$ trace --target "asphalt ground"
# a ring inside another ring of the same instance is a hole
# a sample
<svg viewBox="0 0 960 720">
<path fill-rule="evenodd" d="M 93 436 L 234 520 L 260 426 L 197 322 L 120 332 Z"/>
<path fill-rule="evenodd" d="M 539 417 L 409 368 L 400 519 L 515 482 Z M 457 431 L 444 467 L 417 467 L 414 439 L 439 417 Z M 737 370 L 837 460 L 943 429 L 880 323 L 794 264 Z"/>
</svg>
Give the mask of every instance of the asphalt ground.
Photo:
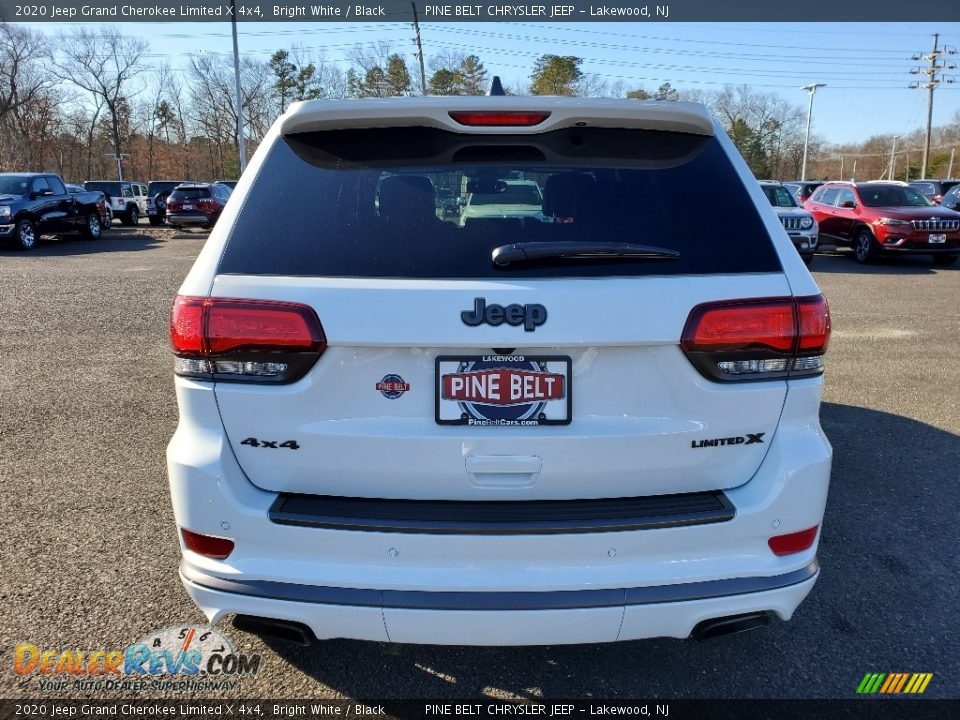
<svg viewBox="0 0 960 720">
<path fill-rule="evenodd" d="M 415 698 L 850 698 L 866 672 L 933 672 L 925 697 L 960 697 L 958 514 L 960 499 L 960 265 L 934 269 L 926 257 L 862 267 L 845 255 L 818 255 L 812 268 L 832 307 L 834 326 L 821 421 L 835 448 L 833 483 L 822 535 L 820 580 L 791 622 L 703 643 L 665 639 L 590 646 L 518 648 L 473 648 L 395 645 L 339 640 L 304 649 L 225 628 L 241 652 L 263 654 L 259 675 L 212 697 Z M 186 595 L 177 577 L 179 554 L 167 485 L 163 452 L 177 421 L 166 325 L 170 301 L 201 246 L 203 237 L 143 226 L 112 231 L 101 241 L 44 242 L 33 253 L 0 252 L 0 383 L 0 521 L 6 530 L 0 562 L 0 698 L 114 696 L 109 693 L 41 693 L 36 678 L 12 673 L 14 646 L 23 642 L 59 649 L 123 648 L 157 628 L 205 621 Z"/>
</svg>

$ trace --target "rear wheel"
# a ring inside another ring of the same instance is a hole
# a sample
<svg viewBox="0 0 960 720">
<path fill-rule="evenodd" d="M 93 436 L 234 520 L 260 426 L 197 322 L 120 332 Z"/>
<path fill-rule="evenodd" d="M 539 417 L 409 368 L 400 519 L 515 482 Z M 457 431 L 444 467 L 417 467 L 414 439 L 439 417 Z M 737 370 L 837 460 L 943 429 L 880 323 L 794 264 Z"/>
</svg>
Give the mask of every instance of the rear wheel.
<svg viewBox="0 0 960 720">
<path fill-rule="evenodd" d="M 957 254 L 936 254 L 932 256 L 934 265 L 944 266 L 952 264 L 957 260 L 958 256 Z"/>
<path fill-rule="evenodd" d="M 125 220 L 125 224 L 132 226 L 136 226 L 139 222 L 139 212 L 138 207 L 134 206 L 127 212 L 127 216 Z"/>
<path fill-rule="evenodd" d="M 878 252 L 875 239 L 871 232 L 866 228 L 861 228 L 856 231 L 854 242 L 854 254 L 857 261 L 863 264 L 867 264 L 875 262 L 878 256 Z"/>
<path fill-rule="evenodd" d="M 99 239 L 101 237 L 102 229 L 101 220 L 99 214 L 96 212 L 90 212 L 87 216 L 82 232 L 82 234 L 86 239 L 93 240 Z"/>
<path fill-rule="evenodd" d="M 113 221 L 114 217 L 113 214 L 112 209 L 108 207 L 106 213 L 106 218 L 105 222 L 108 227 L 112 226 Z"/>
<path fill-rule="evenodd" d="M 32 250 L 36 245 L 38 237 L 35 225 L 30 220 L 22 219 L 16 225 L 14 235 L 17 247 L 22 250 Z"/>
</svg>

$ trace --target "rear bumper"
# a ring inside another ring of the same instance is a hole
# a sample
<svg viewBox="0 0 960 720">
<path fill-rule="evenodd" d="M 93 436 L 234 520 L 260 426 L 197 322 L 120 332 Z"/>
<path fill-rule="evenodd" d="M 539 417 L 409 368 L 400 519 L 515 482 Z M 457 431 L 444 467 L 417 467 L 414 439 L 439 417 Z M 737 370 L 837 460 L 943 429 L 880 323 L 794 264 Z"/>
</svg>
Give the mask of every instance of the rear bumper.
<svg viewBox="0 0 960 720">
<path fill-rule="evenodd" d="M 609 642 L 662 636 L 686 638 L 700 621 L 752 612 L 772 612 L 787 620 L 812 588 L 819 571 L 816 559 L 804 568 L 780 576 L 732 579 L 674 585 L 594 590 L 542 592 L 439 592 L 362 590 L 260 581 L 233 581 L 197 572 L 185 561 L 181 566 L 181 580 L 192 599 L 215 623 L 227 613 L 226 607 L 239 614 L 300 622 L 309 626 L 317 638 L 348 637 L 365 640 L 456 645 L 525 645 Z"/>
<path fill-rule="evenodd" d="M 735 510 L 734 518 L 712 523 L 639 529 L 540 534 L 439 534 L 387 528 L 374 531 L 277 523 L 269 518 L 279 494 L 261 489 L 248 482 L 228 446 L 210 384 L 177 378 L 180 423 L 167 451 L 173 507 L 178 526 L 235 540 L 236 548 L 226 561 L 216 561 L 185 550 L 180 572 L 186 589 L 212 623 L 233 613 L 306 623 L 318 638 L 338 637 L 416 643 L 507 645 L 602 642 L 660 636 L 685 637 L 703 620 L 751 612 L 770 612 L 788 620 L 816 581 L 816 544 L 801 553 L 777 558 L 767 546 L 768 537 L 821 525 L 827 493 L 832 451 L 817 422 L 822 379 L 791 380 L 781 420 L 762 465 L 747 483 L 723 492 Z"/>
<path fill-rule="evenodd" d="M 179 224 L 183 225 L 192 224 L 212 224 L 213 222 L 212 218 L 206 215 L 201 214 L 183 213 L 176 213 L 172 214 L 168 213 L 166 217 L 168 222 L 172 224 Z"/>
</svg>

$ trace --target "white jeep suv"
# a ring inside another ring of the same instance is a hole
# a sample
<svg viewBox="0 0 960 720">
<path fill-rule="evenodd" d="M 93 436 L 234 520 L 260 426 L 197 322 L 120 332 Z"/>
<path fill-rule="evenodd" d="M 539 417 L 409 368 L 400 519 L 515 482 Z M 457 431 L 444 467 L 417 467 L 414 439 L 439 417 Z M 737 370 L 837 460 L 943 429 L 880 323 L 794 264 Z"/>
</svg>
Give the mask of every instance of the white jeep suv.
<svg viewBox="0 0 960 720">
<path fill-rule="evenodd" d="M 183 555 L 180 574 L 188 592 L 212 623 L 234 613 L 237 626 L 302 642 L 337 637 L 408 643 L 507 645 L 604 642 L 661 636 L 708 637 L 790 618 L 818 577 L 816 550 L 829 485 L 831 449 L 817 419 L 830 323 L 827 305 L 762 191 L 720 126 L 698 104 L 540 97 L 463 97 L 295 103 L 275 124 L 260 146 L 174 301 L 171 322 L 180 421 L 167 451 L 171 492 Z M 436 217 L 437 190 L 487 187 L 517 177 L 543 190 L 540 216 L 474 219 L 462 226 Z M 710 212 L 692 212 L 679 188 L 695 184 L 723 190 L 723 224 Z"/>
</svg>

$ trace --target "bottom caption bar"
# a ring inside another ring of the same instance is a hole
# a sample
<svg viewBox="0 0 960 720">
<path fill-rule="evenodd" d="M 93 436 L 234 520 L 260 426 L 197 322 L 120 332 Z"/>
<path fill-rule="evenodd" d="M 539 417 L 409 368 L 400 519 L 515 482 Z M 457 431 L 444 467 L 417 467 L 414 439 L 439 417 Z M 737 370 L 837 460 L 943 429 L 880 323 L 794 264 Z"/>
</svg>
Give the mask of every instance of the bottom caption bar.
<svg viewBox="0 0 960 720">
<path fill-rule="evenodd" d="M 390 700 L 336 701 L 314 700 L 146 700 L 142 699 L 82 700 L 0 700 L 0 718 L 129 717 L 142 718 L 253 718 L 272 720 L 285 718 L 495 718 L 535 716 L 545 718 L 602 718 L 618 716 L 647 718 L 696 719 L 728 718 L 732 720 L 770 719 L 785 720 L 816 718 L 943 719 L 960 717 L 960 700 L 903 700 L 884 698 L 847 700 L 626 700 L 606 701 L 552 700 L 506 701 Z"/>
</svg>

